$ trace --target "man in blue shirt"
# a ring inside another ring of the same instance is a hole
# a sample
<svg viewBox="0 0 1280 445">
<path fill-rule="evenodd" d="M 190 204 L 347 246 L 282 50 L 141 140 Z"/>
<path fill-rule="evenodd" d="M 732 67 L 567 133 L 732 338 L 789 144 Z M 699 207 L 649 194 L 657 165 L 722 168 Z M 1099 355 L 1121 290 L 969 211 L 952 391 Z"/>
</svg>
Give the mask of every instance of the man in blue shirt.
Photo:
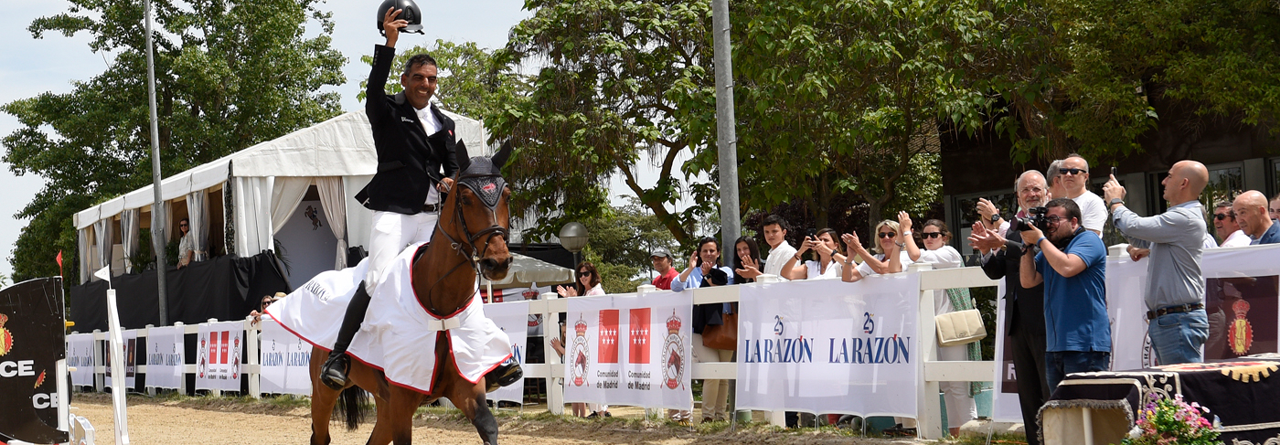
<svg viewBox="0 0 1280 445">
<path fill-rule="evenodd" d="M 1080 224 L 1081 213 L 1077 204 L 1070 199 L 1060 198 L 1049 201 L 1045 218 L 1048 237 L 1038 228 L 1032 226 L 1020 233 L 1027 246 L 1038 247 L 1042 251 L 1033 258 L 1028 253 L 1021 256 L 1020 279 L 1023 288 L 1032 288 L 1043 283 L 1045 295 L 1044 305 L 1046 329 L 1046 378 L 1051 392 L 1068 373 L 1106 371 L 1109 367 L 1111 336 L 1106 308 L 1105 285 L 1105 246 L 1097 235 L 1082 228 Z"/>
<path fill-rule="evenodd" d="M 1233 203 L 1233 211 L 1242 230 L 1253 239 L 1251 245 L 1280 243 L 1280 227 L 1269 216 L 1266 197 L 1260 192 L 1251 190 L 1238 195 Z"/>
</svg>

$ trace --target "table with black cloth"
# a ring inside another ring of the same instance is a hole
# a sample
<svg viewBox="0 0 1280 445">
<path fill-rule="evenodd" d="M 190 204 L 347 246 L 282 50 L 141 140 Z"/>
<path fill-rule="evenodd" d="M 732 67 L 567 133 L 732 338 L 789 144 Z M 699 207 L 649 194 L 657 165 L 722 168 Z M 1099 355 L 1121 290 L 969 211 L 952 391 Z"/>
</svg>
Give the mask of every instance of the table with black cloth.
<svg viewBox="0 0 1280 445">
<path fill-rule="evenodd" d="M 1171 398 L 1180 393 L 1187 403 L 1197 402 L 1211 411 L 1205 416 L 1212 421 L 1216 419 L 1222 442 L 1235 445 L 1252 444 L 1274 444 L 1280 441 L 1280 375 L 1280 355 L 1268 354 L 1231 360 L 1173 365 L 1131 371 L 1080 373 L 1068 375 L 1039 412 L 1037 419 L 1041 426 L 1042 444 L 1084 444 L 1089 436 L 1098 444 L 1119 443 L 1135 424 L 1137 412 L 1152 392 Z"/>
</svg>

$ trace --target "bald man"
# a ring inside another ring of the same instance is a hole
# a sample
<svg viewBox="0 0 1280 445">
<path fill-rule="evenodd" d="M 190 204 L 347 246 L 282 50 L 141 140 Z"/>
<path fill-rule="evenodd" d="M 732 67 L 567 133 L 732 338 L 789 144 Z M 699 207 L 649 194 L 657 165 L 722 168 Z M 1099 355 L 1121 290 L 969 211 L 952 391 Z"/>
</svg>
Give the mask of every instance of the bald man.
<svg viewBox="0 0 1280 445">
<path fill-rule="evenodd" d="M 1170 205 L 1164 214 L 1143 218 L 1127 209 L 1124 204 L 1125 190 L 1113 176 L 1104 186 L 1104 195 L 1116 228 L 1138 246 L 1150 248 L 1149 281 L 1144 299 L 1148 310 L 1148 334 L 1160 365 L 1202 362 L 1201 347 L 1208 337 L 1209 325 L 1204 303 L 1205 283 L 1200 266 L 1203 246 L 1207 231 L 1203 208 L 1198 199 L 1208 181 L 1208 171 L 1203 164 L 1193 161 L 1180 161 L 1172 166 L 1163 184 L 1163 197 Z M 1262 210 L 1265 214 L 1265 199 Z"/>
<path fill-rule="evenodd" d="M 1269 216 L 1266 197 L 1260 192 L 1251 190 L 1237 196 L 1232 207 L 1236 215 L 1237 222 L 1242 230 L 1253 239 L 1251 245 L 1280 243 L 1280 227 Z"/>
</svg>

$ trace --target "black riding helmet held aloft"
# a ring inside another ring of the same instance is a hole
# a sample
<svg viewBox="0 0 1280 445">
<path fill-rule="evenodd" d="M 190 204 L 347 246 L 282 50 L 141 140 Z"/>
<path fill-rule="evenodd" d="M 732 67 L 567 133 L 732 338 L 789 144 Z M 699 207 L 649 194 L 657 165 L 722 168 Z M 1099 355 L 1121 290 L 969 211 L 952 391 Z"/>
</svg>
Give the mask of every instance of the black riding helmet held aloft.
<svg viewBox="0 0 1280 445">
<path fill-rule="evenodd" d="M 413 0 L 386 0 L 378 7 L 377 20 L 377 29 L 384 35 L 383 23 L 388 10 L 395 10 L 397 9 L 402 11 L 397 18 L 408 21 L 408 26 L 400 28 L 400 32 L 407 32 L 425 34 L 422 27 L 422 12 Z"/>
</svg>

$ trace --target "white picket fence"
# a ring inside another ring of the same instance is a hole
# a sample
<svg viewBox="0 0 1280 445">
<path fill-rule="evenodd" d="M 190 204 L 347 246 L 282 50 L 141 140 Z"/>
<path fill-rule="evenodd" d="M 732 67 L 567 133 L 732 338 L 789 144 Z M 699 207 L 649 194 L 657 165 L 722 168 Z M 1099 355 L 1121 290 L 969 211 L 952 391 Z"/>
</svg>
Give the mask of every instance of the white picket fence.
<svg viewBox="0 0 1280 445">
<path fill-rule="evenodd" d="M 937 346 L 935 341 L 922 341 L 923 359 L 919 361 L 917 430 L 920 437 L 927 439 L 941 439 L 945 430 L 940 419 L 939 381 L 967 381 L 990 382 L 995 375 L 995 361 L 937 361 Z M 909 269 L 920 273 L 920 308 L 934 308 L 934 290 L 954 288 L 973 288 L 997 286 L 997 282 L 990 279 L 977 267 L 934 270 L 927 264 L 912 264 Z M 547 378 L 548 408 L 553 414 L 562 414 L 565 405 L 561 386 L 552 383 L 566 374 L 562 363 L 523 364 L 524 378 Z M 259 326 L 252 323 L 252 318 L 246 318 L 244 325 L 247 352 L 241 372 L 248 381 L 248 396 L 260 398 Z M 739 288 L 735 285 L 686 290 L 693 293 L 693 304 L 730 303 L 739 301 Z M 557 320 L 558 314 L 567 312 L 567 300 L 558 297 L 557 293 L 543 293 L 540 299 L 529 301 L 529 314 L 541 314 L 544 320 Z M 731 362 L 692 363 L 691 379 L 737 379 L 737 366 Z M 918 339 L 936 339 L 933 311 L 921 310 L 918 315 Z M 106 365 L 97 365 L 94 369 L 93 387 L 100 392 L 104 388 Z M 543 335 L 544 351 L 553 351 L 551 341 L 556 335 Z M 771 424 L 783 424 L 783 412 L 775 412 L 770 415 Z M 197 334 L 199 326 L 178 324 L 186 334 Z M 106 342 L 109 334 L 94 330 L 94 341 Z M 658 291 L 652 285 L 643 285 L 636 290 L 641 294 Z M 770 274 L 759 277 L 759 282 L 777 282 L 778 278 Z M 196 364 L 186 364 L 184 374 L 196 374 Z M 94 348 L 95 363 L 102 363 L 101 348 Z M 147 337 L 150 328 L 138 330 L 138 338 Z M 136 371 L 145 375 L 147 366 L 139 363 Z M 187 393 L 186 381 L 183 377 L 180 390 Z M 154 388 L 149 387 L 146 392 L 154 395 Z M 547 353 L 548 363 L 555 356 Z M 212 394 L 219 395 L 220 391 L 213 390 Z"/>
</svg>

